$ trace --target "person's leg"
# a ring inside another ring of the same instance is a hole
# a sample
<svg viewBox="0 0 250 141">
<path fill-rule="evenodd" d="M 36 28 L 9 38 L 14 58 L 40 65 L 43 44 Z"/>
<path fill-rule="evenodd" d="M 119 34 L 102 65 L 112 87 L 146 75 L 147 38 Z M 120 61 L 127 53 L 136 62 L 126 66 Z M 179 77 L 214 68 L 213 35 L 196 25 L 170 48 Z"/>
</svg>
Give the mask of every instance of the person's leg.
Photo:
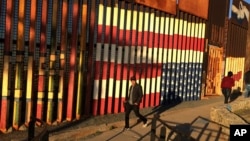
<svg viewBox="0 0 250 141">
<path fill-rule="evenodd" d="M 224 103 L 226 103 L 226 98 L 227 100 L 226 96 L 227 98 L 227 92 L 225 88 L 222 88 L 222 93 L 224 96 Z"/>
<path fill-rule="evenodd" d="M 129 128 L 129 116 L 132 109 L 132 105 L 131 105 L 128 103 L 126 103 L 126 107 L 125 110 L 126 108 L 125 113 L 125 128 Z"/>
<path fill-rule="evenodd" d="M 133 105 L 133 110 L 135 114 L 139 119 L 140 117 L 140 119 L 144 124 L 147 123 L 147 119 L 143 116 L 140 114 L 139 109 L 139 105 Z"/>
<path fill-rule="evenodd" d="M 231 89 L 227 89 L 227 94 L 226 103 L 228 103 L 231 93 Z"/>
</svg>

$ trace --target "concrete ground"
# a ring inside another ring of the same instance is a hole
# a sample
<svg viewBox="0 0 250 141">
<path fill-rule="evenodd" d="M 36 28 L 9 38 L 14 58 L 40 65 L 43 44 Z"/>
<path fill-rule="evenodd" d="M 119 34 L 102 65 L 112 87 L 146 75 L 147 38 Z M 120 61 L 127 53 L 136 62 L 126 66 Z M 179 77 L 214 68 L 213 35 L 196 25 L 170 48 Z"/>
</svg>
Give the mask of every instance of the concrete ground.
<svg viewBox="0 0 250 141">
<path fill-rule="evenodd" d="M 65 141 L 63 140 L 80 141 L 86 140 L 89 141 L 104 141 L 102 140 L 111 141 L 120 141 L 149 140 L 153 140 L 167 137 L 171 132 L 170 140 L 174 140 L 181 137 L 174 132 L 171 133 L 172 130 L 176 130 L 183 135 L 187 135 L 191 136 L 194 140 L 203 140 L 212 141 L 216 140 L 220 141 L 229 139 L 227 128 L 223 129 L 219 126 L 211 121 L 210 120 L 210 108 L 214 106 L 224 105 L 224 96 L 209 96 L 202 99 L 203 100 L 181 102 L 166 106 L 155 107 L 147 111 L 147 113 L 141 113 L 148 118 L 149 123 L 148 127 L 144 128 L 142 127 L 142 123 L 137 121 L 137 119 L 132 113 L 130 121 L 131 128 L 128 132 L 123 130 L 124 124 L 124 120 L 116 121 L 108 123 L 76 128 L 78 129 L 66 130 L 51 134 L 49 138 L 50 141 Z M 159 116 L 155 123 L 153 119 L 155 115 Z M 240 96 L 233 99 L 236 100 L 241 99 L 244 97 Z M 123 115 L 119 118 L 124 118 Z M 115 117 L 110 117 L 111 119 Z"/>
</svg>

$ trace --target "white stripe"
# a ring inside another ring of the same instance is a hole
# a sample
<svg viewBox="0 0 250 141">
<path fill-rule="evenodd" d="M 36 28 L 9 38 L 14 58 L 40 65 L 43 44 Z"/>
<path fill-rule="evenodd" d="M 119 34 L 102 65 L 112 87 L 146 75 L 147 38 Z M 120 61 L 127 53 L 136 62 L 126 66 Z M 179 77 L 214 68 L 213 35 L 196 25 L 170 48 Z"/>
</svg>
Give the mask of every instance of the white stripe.
<svg viewBox="0 0 250 141">
<path fill-rule="evenodd" d="M 116 45 L 115 44 L 111 44 L 111 56 L 110 60 L 111 62 L 115 62 L 116 49 Z M 119 57 L 118 56 L 118 58 L 119 58 Z"/>
<path fill-rule="evenodd" d="M 127 10 L 126 24 L 126 30 L 130 30 L 131 23 L 132 21 L 131 22 L 132 13 L 131 15 L 131 10 Z"/>
<path fill-rule="evenodd" d="M 181 61 L 181 57 L 182 51 L 181 50 L 177 50 L 177 63 L 180 63 Z"/>
<path fill-rule="evenodd" d="M 113 97 L 114 92 L 113 91 L 114 83 L 114 79 L 112 78 L 109 79 L 109 84 L 108 95 L 109 97 Z M 117 86 L 116 85 L 116 87 L 117 87 Z"/>
<path fill-rule="evenodd" d="M 155 51 L 153 53 L 153 63 L 157 63 L 157 55 L 158 57 L 157 48 L 155 47 L 151 50 Z"/>
<path fill-rule="evenodd" d="M 191 25 L 192 26 L 191 29 L 191 37 L 195 37 L 195 23 L 192 22 Z"/>
<path fill-rule="evenodd" d="M 160 17 L 161 19 L 160 28 L 161 26 L 160 33 L 160 34 L 164 34 L 162 35 L 166 34 L 164 32 L 164 20 L 165 18 L 164 17 Z"/>
<path fill-rule="evenodd" d="M 152 78 L 151 81 L 151 93 L 154 93 L 155 91 L 155 89 L 156 85 L 155 87 L 156 83 L 156 79 L 154 78 Z"/>
<path fill-rule="evenodd" d="M 114 7 L 114 11 L 113 15 L 114 13 L 113 18 L 113 26 L 117 27 L 118 25 L 117 26 L 118 16 L 118 7 Z"/>
<path fill-rule="evenodd" d="M 120 96 L 119 97 L 120 91 L 120 82 L 122 81 L 116 81 L 115 84 L 116 82 L 115 93 L 115 98 L 119 98 Z"/>
<path fill-rule="evenodd" d="M 197 51 L 193 51 L 193 53 L 192 58 L 193 58 L 192 62 L 196 63 L 200 60 L 197 60 Z"/>
<path fill-rule="evenodd" d="M 140 64 L 141 62 L 140 63 L 141 59 L 140 61 L 142 55 L 141 52 L 142 47 L 140 46 L 138 46 L 137 49 L 137 54 L 136 63 Z"/>
<path fill-rule="evenodd" d="M 191 27 L 192 23 L 188 22 L 187 25 L 187 37 L 192 37 L 191 32 Z"/>
<path fill-rule="evenodd" d="M 156 19 L 155 24 L 155 31 L 152 32 L 157 33 L 159 33 L 159 30 L 160 26 L 159 25 L 160 19 L 161 18 L 156 16 L 155 21 Z"/>
<path fill-rule="evenodd" d="M 145 79 L 141 79 L 141 84 L 143 91 L 144 94 L 145 92 L 145 86 L 144 88 L 145 84 Z"/>
<path fill-rule="evenodd" d="M 106 80 L 102 80 L 101 93 L 101 99 L 107 98 L 106 97 L 105 92 L 106 94 L 106 90 L 107 86 L 106 88 L 107 81 Z"/>
<path fill-rule="evenodd" d="M 106 10 L 106 16 L 105 14 L 106 21 L 106 25 L 109 26 L 111 25 L 110 21 L 111 23 L 111 7 L 107 7 Z M 112 18 L 112 20 L 113 20 L 113 19 Z"/>
<path fill-rule="evenodd" d="M 154 26 L 154 20 L 155 14 L 154 13 L 150 13 L 150 27 L 149 31 L 152 32 L 154 32 L 154 28 L 155 24 Z"/>
<path fill-rule="evenodd" d="M 188 22 L 186 21 L 187 20 L 183 21 L 183 36 L 187 36 L 188 35 L 187 32 L 188 27 L 186 26 L 188 26 Z"/>
<path fill-rule="evenodd" d="M 157 56 L 159 57 L 158 59 L 158 63 L 161 62 L 162 53 L 163 49 L 162 48 L 156 49 L 158 48 L 148 48 L 146 46 L 140 47 L 139 45 L 137 48 L 137 52 L 135 52 L 135 46 L 131 46 L 131 55 L 129 58 L 129 47 L 127 46 L 124 47 L 124 53 L 122 50 L 123 47 L 121 46 L 117 46 L 118 49 L 117 53 L 118 57 L 117 59 L 118 63 L 122 63 L 121 62 L 122 55 L 124 55 L 124 63 L 127 64 L 130 57 L 130 64 L 134 64 L 135 63 L 134 61 L 135 53 L 137 53 L 137 63 L 140 63 L 140 59 L 142 56 L 142 63 L 146 63 L 146 59 L 148 62 L 149 63 L 157 63 Z M 101 43 L 97 43 L 96 56 L 96 61 L 101 61 L 101 52 L 102 50 L 101 45 L 102 45 Z M 116 46 L 117 45 L 113 44 L 112 43 L 111 48 L 110 62 L 115 62 Z M 108 61 L 109 49 L 109 44 L 105 44 L 104 47 L 104 52 L 103 61 Z M 152 52 L 154 49 L 154 55 L 152 59 Z M 146 53 L 147 49 L 148 49 L 148 53 L 147 55 Z M 159 50 L 158 54 L 157 55 L 157 50 Z M 141 49 L 143 49 L 142 52 L 141 54 Z M 165 48 L 166 52 L 167 54 L 167 50 Z M 147 56 L 148 55 L 148 58 Z"/>
<path fill-rule="evenodd" d="M 145 15 L 144 24 L 144 31 L 148 31 L 148 30 L 149 25 L 147 24 L 150 24 L 149 19 L 149 13 L 145 13 L 144 17 Z"/>
<path fill-rule="evenodd" d="M 104 7 L 104 6 L 100 4 L 99 7 L 98 20 L 98 24 L 101 25 L 103 24 L 103 15 L 104 11 L 103 13 Z"/>
<path fill-rule="evenodd" d="M 109 44 L 104 44 L 104 52 L 103 61 L 108 61 L 109 51 Z"/>
<path fill-rule="evenodd" d="M 161 76 L 157 76 L 159 77 L 149 78 L 145 78 L 141 79 L 141 84 L 142 88 L 145 93 L 146 94 L 155 93 L 155 92 L 159 93 L 160 91 L 161 80 Z M 147 83 L 146 88 L 144 87 L 145 85 L 145 83 Z M 150 85 L 150 80 L 151 82 L 152 85 Z M 151 93 L 150 90 L 150 86 L 151 88 Z M 155 90 L 156 87 L 156 92 Z M 157 85 L 156 83 L 157 81 Z"/>
<path fill-rule="evenodd" d="M 179 19 L 176 18 L 175 20 L 174 27 L 174 34 L 178 35 L 179 33 Z"/>
<path fill-rule="evenodd" d="M 96 52 L 96 61 L 100 61 L 101 59 L 101 43 L 97 43 Z"/>
<path fill-rule="evenodd" d="M 202 25 L 202 33 L 201 38 L 205 38 L 205 26 L 206 26 L 204 22 Z"/>
<path fill-rule="evenodd" d="M 173 32 L 174 24 L 174 18 L 170 18 L 170 28 L 168 33 L 170 34 L 168 35 L 173 35 L 174 30 Z"/>
<path fill-rule="evenodd" d="M 203 52 L 199 52 L 200 56 L 200 58 L 199 63 L 203 63 L 203 55 L 204 53 Z"/>
<path fill-rule="evenodd" d="M 163 50 L 163 53 L 164 51 L 162 63 L 167 63 L 167 59 L 168 59 L 167 55 L 168 51 L 165 47 Z"/>
<path fill-rule="evenodd" d="M 170 35 L 172 34 L 169 34 L 170 26 L 169 28 L 170 22 L 170 18 L 168 17 L 166 17 L 165 22 L 165 32 L 164 30 L 165 33 L 164 34 L 168 35 L 168 34 Z"/>
<path fill-rule="evenodd" d="M 183 35 L 183 29 L 184 23 L 183 19 L 179 19 L 179 35 Z"/>
<path fill-rule="evenodd" d="M 93 98 L 94 99 L 98 99 L 98 93 L 99 85 L 99 81 L 97 80 L 95 80 L 94 83 Z"/>
<path fill-rule="evenodd" d="M 168 51 L 168 57 L 167 62 L 172 62 L 172 51 L 173 53 L 172 49 L 167 49 Z"/>
<path fill-rule="evenodd" d="M 186 51 L 181 51 L 181 58 L 180 62 L 185 62 L 186 55 Z"/>
<path fill-rule="evenodd" d="M 189 55 L 188 59 L 189 57 L 189 62 L 192 62 L 193 61 L 193 57 L 194 51 L 193 50 L 189 50 Z"/>
<path fill-rule="evenodd" d="M 187 62 L 185 63 L 189 62 L 189 50 L 185 50 L 185 61 L 183 62 Z"/>
<path fill-rule="evenodd" d="M 160 48 L 158 50 L 158 63 L 162 63 L 163 62 L 162 57 L 163 50 L 164 49 Z"/>
<path fill-rule="evenodd" d="M 129 47 L 127 46 L 125 46 L 124 53 L 124 63 L 127 64 L 128 64 L 128 63 L 129 59 L 128 61 L 129 57 Z"/>
<path fill-rule="evenodd" d="M 142 63 L 146 63 L 147 57 L 147 53 L 146 50 L 147 52 L 147 47 L 145 46 L 143 46 L 142 60 Z"/>
<path fill-rule="evenodd" d="M 148 78 L 144 81 L 146 81 L 145 84 L 146 82 L 145 94 L 150 94 L 150 86 L 151 88 L 150 81 L 151 79 Z"/>
<path fill-rule="evenodd" d="M 162 60 L 164 64 L 165 63 L 177 62 L 180 63 L 187 63 L 192 61 L 193 59 L 193 63 L 194 62 L 193 58 L 195 54 L 200 56 L 198 60 L 194 61 L 197 63 L 202 63 L 203 61 L 203 52 L 190 50 L 184 50 L 168 49 L 163 49 L 164 53 L 164 59 Z M 178 59 L 175 58 L 177 57 Z"/>
<path fill-rule="evenodd" d="M 143 12 L 139 12 L 139 24 L 138 31 L 141 32 L 143 31 Z"/>
<path fill-rule="evenodd" d="M 127 88 L 127 81 L 124 80 L 122 84 L 122 97 L 125 98 L 127 93 L 126 86 Z M 129 88 L 129 87 L 128 86 L 128 88 Z"/>
<path fill-rule="evenodd" d="M 117 57 L 118 55 L 117 59 L 117 63 L 120 64 L 122 63 L 122 56 L 123 52 L 122 51 L 122 47 L 118 47 L 118 52 Z"/>
<path fill-rule="evenodd" d="M 106 97 L 105 95 L 106 89 L 106 80 L 102 80 L 102 86 L 100 86 L 100 85 L 99 80 L 95 80 L 94 82 L 94 86 L 93 99 L 97 100 L 98 98 L 98 93 L 99 87 L 101 87 L 101 96 L 102 99 Z"/>
<path fill-rule="evenodd" d="M 137 21 L 138 23 L 137 12 L 135 11 L 133 11 L 133 17 L 132 30 L 136 30 L 137 28 Z"/>
<path fill-rule="evenodd" d="M 152 51 L 153 49 L 152 48 L 148 48 L 148 58 L 147 59 L 149 64 L 151 64 L 153 61 L 152 55 Z"/>
<path fill-rule="evenodd" d="M 124 30 L 125 29 L 124 25 L 125 26 L 124 22 L 125 24 L 125 17 L 126 19 L 125 14 L 125 10 L 123 9 L 121 9 L 119 20 L 120 20 L 120 29 Z"/>
<path fill-rule="evenodd" d="M 135 52 L 136 54 L 135 50 L 135 46 L 131 46 L 131 50 L 130 54 L 131 52 L 130 56 L 131 54 L 130 59 L 130 64 L 135 64 L 135 59 L 134 61 L 135 57 Z"/>
<path fill-rule="evenodd" d="M 198 25 L 196 22 L 195 24 L 195 33 L 194 37 L 199 37 L 199 22 Z"/>
</svg>

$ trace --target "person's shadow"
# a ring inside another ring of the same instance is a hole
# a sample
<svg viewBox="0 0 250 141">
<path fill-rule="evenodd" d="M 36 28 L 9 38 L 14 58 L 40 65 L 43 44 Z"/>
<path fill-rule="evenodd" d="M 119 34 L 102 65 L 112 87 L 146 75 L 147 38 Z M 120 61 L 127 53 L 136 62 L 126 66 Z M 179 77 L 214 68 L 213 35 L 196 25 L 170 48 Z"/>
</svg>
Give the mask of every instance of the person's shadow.
<svg viewBox="0 0 250 141">
<path fill-rule="evenodd" d="M 164 94 L 163 99 L 161 103 L 161 104 L 153 108 L 151 112 L 145 115 L 147 116 L 152 114 L 156 114 L 160 115 L 163 112 L 173 107 L 174 107 L 182 102 L 182 100 L 180 96 L 175 94 L 175 92 L 173 91 L 169 91 L 168 95 L 167 96 L 165 95 Z"/>
<path fill-rule="evenodd" d="M 238 98 L 238 97 L 242 95 L 241 88 L 240 87 L 236 87 L 238 88 L 233 90 L 231 95 L 230 96 L 230 102 L 232 102 Z"/>
</svg>

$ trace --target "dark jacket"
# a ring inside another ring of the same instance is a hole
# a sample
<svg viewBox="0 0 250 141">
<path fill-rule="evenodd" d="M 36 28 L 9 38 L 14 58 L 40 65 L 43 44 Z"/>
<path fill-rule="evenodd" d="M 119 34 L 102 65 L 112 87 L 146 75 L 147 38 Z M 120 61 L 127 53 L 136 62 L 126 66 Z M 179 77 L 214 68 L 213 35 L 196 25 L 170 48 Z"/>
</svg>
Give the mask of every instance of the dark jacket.
<svg viewBox="0 0 250 141">
<path fill-rule="evenodd" d="M 250 84 L 250 70 L 248 71 L 244 74 L 244 80 L 245 84 Z"/>
<path fill-rule="evenodd" d="M 132 88 L 132 86 L 130 86 L 129 93 L 127 100 L 127 102 L 130 98 L 130 96 L 132 96 L 132 102 L 135 103 L 139 104 L 140 103 L 143 96 L 142 89 L 141 85 L 140 85 L 136 83 L 133 89 L 133 92 L 134 93 L 130 94 L 130 92 Z"/>
</svg>

